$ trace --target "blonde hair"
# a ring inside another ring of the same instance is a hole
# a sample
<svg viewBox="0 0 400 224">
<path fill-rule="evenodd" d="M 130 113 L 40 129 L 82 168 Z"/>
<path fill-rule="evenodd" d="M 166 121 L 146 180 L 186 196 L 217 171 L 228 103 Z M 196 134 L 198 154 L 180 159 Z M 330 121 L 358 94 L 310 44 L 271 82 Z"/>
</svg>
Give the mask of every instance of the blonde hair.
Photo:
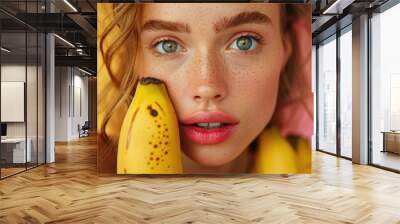
<svg viewBox="0 0 400 224">
<path fill-rule="evenodd" d="M 137 50 L 139 39 L 139 20 L 142 10 L 142 4 L 122 3 L 112 3 L 113 13 L 107 16 L 110 21 L 104 28 L 99 35 L 99 53 L 104 65 L 103 65 L 107 72 L 102 74 L 108 75 L 107 83 L 102 83 L 104 88 L 99 92 L 98 112 L 102 114 L 102 119 L 99 119 L 98 141 L 99 149 L 102 148 L 103 157 L 113 159 L 116 155 L 116 148 L 118 141 L 118 136 L 114 137 L 110 137 L 106 132 L 106 128 L 111 119 L 116 113 L 116 111 L 126 111 L 133 97 L 138 79 L 135 73 L 135 57 Z M 295 80 L 295 74 L 304 69 L 307 64 L 300 60 L 297 56 L 297 49 L 295 37 L 291 34 L 292 53 L 280 78 L 278 104 L 288 98 L 291 89 L 302 89 L 305 95 L 311 90 L 310 83 L 300 83 Z M 290 24 L 300 18 L 312 15 L 310 5 L 300 4 L 281 4 L 282 33 L 290 30 Z M 118 53 L 131 60 L 125 60 L 126 63 L 119 63 L 117 68 L 113 68 L 112 63 Z M 112 88 L 117 91 L 117 95 L 112 97 L 106 96 Z M 115 27 L 118 27 L 119 35 L 111 37 Z M 118 113 L 119 118 L 117 126 L 121 125 L 124 116 Z M 111 43 L 107 47 L 105 43 L 106 38 Z M 312 18 L 304 18 L 310 22 Z M 109 167 L 115 167 L 112 162 Z"/>
</svg>

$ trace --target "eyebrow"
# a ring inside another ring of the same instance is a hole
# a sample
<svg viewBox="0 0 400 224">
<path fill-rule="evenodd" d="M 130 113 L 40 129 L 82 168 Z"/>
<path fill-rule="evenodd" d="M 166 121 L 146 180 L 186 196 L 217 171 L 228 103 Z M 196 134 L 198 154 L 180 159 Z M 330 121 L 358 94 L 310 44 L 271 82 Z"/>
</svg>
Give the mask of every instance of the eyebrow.
<svg viewBox="0 0 400 224">
<path fill-rule="evenodd" d="M 271 19 L 266 15 L 260 12 L 256 11 L 252 11 L 248 12 L 243 12 L 236 15 L 228 18 L 224 17 L 219 21 L 214 24 L 214 29 L 216 33 L 226 29 L 245 24 L 253 23 L 260 24 L 271 24 Z M 142 31 L 159 30 L 165 30 L 175 32 L 179 32 L 190 33 L 191 31 L 190 26 L 187 24 L 179 22 L 175 22 L 160 20 L 149 20 L 142 26 Z"/>
<path fill-rule="evenodd" d="M 191 31 L 189 25 L 187 24 L 182 23 L 178 22 L 174 22 L 159 20 L 149 20 L 143 25 L 142 30 L 142 31 L 155 30 L 164 30 L 176 32 L 183 32 L 190 33 Z"/>
<path fill-rule="evenodd" d="M 237 26 L 245 24 L 253 23 L 260 24 L 271 24 L 271 19 L 266 15 L 260 12 L 256 11 L 251 11 L 249 12 L 244 12 L 240 13 L 235 16 L 229 18 L 225 17 L 220 21 L 214 24 L 214 28 L 217 33 L 225 29 L 231 28 Z"/>
</svg>

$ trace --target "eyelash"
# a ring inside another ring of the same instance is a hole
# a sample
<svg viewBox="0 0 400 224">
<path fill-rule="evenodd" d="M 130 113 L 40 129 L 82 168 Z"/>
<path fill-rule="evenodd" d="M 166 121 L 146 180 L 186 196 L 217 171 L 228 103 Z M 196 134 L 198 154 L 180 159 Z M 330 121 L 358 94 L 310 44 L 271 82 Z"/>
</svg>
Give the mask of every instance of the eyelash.
<svg viewBox="0 0 400 224">
<path fill-rule="evenodd" d="M 165 37 L 158 39 L 154 42 L 151 43 L 149 47 L 153 52 L 156 56 L 165 56 L 174 55 L 178 53 L 172 53 L 166 54 L 160 53 L 156 51 L 155 52 L 155 47 L 156 49 L 157 45 L 164 41 L 173 41 L 177 43 L 183 50 L 184 52 L 184 48 L 181 43 L 174 38 L 168 37 Z"/>
<path fill-rule="evenodd" d="M 261 44 L 263 43 L 263 38 L 261 36 L 251 33 L 240 33 L 239 35 L 235 35 L 233 39 L 234 40 L 230 42 L 232 43 L 235 40 L 242 37 L 251 37 L 255 39 L 255 40 Z"/>
<path fill-rule="evenodd" d="M 232 45 L 233 42 L 242 37 L 249 37 L 255 40 L 257 44 L 264 45 L 264 41 L 263 37 L 252 33 L 244 32 L 239 33 L 241 34 L 236 34 L 231 40 L 228 45 L 228 47 Z M 248 54 L 253 52 L 255 50 L 250 50 L 248 51 L 240 51 L 240 53 L 244 54 Z M 234 48 L 233 50 L 235 50 Z"/>
<path fill-rule="evenodd" d="M 151 43 L 149 47 L 153 52 L 156 56 L 166 56 L 175 55 L 178 53 L 166 53 L 166 54 L 155 51 L 155 49 L 157 46 L 158 45 L 164 41 L 173 41 L 177 43 L 183 50 L 185 49 L 180 42 L 170 37 L 163 37 Z M 235 35 L 234 38 L 232 38 L 228 45 L 229 46 L 236 40 L 242 37 L 250 37 L 254 39 L 257 43 L 262 45 L 264 44 L 264 40 L 261 36 L 251 33 L 243 33 L 243 32 L 238 35 Z M 241 53 L 245 53 L 243 54 L 249 53 L 254 50 L 250 50 L 252 51 L 241 51 Z"/>
</svg>

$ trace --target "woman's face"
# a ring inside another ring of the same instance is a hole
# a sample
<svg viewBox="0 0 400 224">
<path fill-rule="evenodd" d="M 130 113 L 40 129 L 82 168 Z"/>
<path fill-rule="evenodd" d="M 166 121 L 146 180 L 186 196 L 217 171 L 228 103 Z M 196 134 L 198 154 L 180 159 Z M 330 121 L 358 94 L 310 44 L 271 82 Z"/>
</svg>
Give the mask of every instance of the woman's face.
<svg viewBox="0 0 400 224">
<path fill-rule="evenodd" d="M 175 107 L 180 125 L 180 132 L 182 148 L 185 154 L 194 161 L 205 166 L 219 166 L 230 162 L 244 151 L 270 121 L 276 105 L 280 74 L 290 53 L 289 38 L 282 35 L 280 19 L 280 4 L 203 4 L 144 4 L 139 37 L 139 49 L 137 57 L 137 73 L 141 76 L 150 76 L 158 78 L 165 82 L 171 99 Z"/>
</svg>

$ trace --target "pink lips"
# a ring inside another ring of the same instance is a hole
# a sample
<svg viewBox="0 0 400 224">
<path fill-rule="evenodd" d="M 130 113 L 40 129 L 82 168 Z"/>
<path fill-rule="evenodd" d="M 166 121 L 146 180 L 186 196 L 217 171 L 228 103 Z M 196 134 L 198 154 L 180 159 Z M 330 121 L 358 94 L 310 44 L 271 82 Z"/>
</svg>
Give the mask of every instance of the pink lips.
<svg viewBox="0 0 400 224">
<path fill-rule="evenodd" d="M 233 131 L 235 126 L 238 124 L 238 120 L 227 114 L 217 111 L 212 112 L 198 112 L 194 114 L 190 117 L 183 120 L 181 127 L 184 135 L 194 142 L 201 144 L 215 144 L 220 143 L 224 141 L 229 138 Z M 206 128 L 197 126 L 196 123 L 223 123 L 223 127 Z"/>
</svg>

